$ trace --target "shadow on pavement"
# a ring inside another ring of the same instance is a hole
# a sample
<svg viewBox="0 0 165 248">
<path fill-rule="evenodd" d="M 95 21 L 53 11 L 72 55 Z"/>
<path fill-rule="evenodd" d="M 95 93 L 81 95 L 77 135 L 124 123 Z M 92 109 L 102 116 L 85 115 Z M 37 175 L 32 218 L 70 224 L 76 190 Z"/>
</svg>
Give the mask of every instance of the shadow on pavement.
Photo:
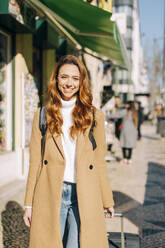
<svg viewBox="0 0 165 248">
<path fill-rule="evenodd" d="M 115 211 L 123 213 L 124 217 L 128 219 L 135 225 L 138 227 L 142 226 L 141 225 L 141 218 L 140 220 L 139 215 L 141 215 L 142 211 L 142 204 L 137 201 L 136 200 L 121 192 L 114 191 L 113 193 L 114 197 L 115 205 Z"/>
<path fill-rule="evenodd" d="M 165 165 L 157 163 L 151 162 L 149 162 L 148 165 L 147 179 L 146 186 L 145 199 L 143 205 L 143 209 L 142 216 L 143 222 L 141 230 L 141 236 L 143 237 L 142 242 L 142 248 L 145 243 L 145 247 L 165 247 Z"/>
<path fill-rule="evenodd" d="M 141 239 L 141 247 L 150 248 L 165 247 L 165 165 L 160 164 L 151 162 L 149 162 L 148 167 L 146 187 L 145 196 L 143 205 L 138 202 L 124 193 L 115 191 L 114 193 L 115 207 L 116 212 L 122 212 L 127 219 L 128 219 L 139 228 L 139 232 Z"/>
<path fill-rule="evenodd" d="M 23 209 L 17 202 L 13 201 L 9 201 L 6 205 L 4 210 L 1 215 L 2 226 L 3 230 L 2 237 L 3 235 L 3 247 L 6 248 L 28 248 L 29 240 L 29 228 L 25 226 L 23 219 L 24 210 Z"/>
</svg>

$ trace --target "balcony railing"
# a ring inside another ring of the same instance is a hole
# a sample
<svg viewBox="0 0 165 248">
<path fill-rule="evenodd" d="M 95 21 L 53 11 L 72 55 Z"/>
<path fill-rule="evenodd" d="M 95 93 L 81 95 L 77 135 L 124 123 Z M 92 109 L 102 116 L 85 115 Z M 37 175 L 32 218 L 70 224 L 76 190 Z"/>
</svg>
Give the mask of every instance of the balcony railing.
<svg viewBox="0 0 165 248">
<path fill-rule="evenodd" d="M 133 18 L 131 16 L 127 16 L 127 27 L 132 29 L 133 27 Z"/>
<path fill-rule="evenodd" d="M 132 50 L 132 38 L 126 38 L 124 39 L 125 41 L 126 48 Z"/>
</svg>

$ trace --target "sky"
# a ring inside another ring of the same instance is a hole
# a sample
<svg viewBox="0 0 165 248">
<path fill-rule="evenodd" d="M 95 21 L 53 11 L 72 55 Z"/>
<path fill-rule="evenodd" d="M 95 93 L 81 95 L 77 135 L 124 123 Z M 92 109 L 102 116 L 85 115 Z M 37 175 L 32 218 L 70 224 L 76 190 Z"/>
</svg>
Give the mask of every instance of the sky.
<svg viewBox="0 0 165 248">
<path fill-rule="evenodd" d="M 139 9 L 140 21 L 140 25 L 142 37 L 142 42 L 144 49 L 147 45 L 147 44 L 151 46 L 153 43 L 153 39 L 157 39 L 157 42 L 160 46 L 163 49 L 164 21 L 164 8 L 165 0 L 139 0 Z"/>
</svg>

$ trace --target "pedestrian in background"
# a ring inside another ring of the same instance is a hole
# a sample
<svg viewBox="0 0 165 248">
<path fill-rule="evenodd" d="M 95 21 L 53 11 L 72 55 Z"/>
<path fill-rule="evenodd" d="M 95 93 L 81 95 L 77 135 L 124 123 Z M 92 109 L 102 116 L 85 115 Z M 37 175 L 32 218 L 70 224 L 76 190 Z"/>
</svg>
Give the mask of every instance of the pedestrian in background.
<svg viewBox="0 0 165 248">
<path fill-rule="evenodd" d="M 117 139 L 120 139 L 121 128 L 122 118 L 117 118 L 115 121 L 115 135 Z M 121 111 L 122 107 L 121 103 L 120 98 L 119 96 L 115 96 L 115 102 L 114 111 L 111 113 L 117 113 Z"/>
<path fill-rule="evenodd" d="M 156 125 L 156 132 L 157 134 L 161 134 L 161 120 L 163 112 L 163 109 L 161 104 L 157 104 L 155 108 L 156 116 L 156 121 L 157 119 L 156 123 L 157 127 Z"/>
<path fill-rule="evenodd" d="M 138 133 L 138 140 L 142 139 L 141 138 L 141 126 L 143 122 L 144 118 L 143 113 L 143 109 L 141 105 L 141 102 L 138 102 L 138 125 L 137 129 Z"/>
<path fill-rule="evenodd" d="M 108 118 L 107 119 L 105 122 L 105 130 L 106 136 L 107 152 L 108 150 L 106 157 L 105 156 L 106 161 L 114 160 L 114 157 L 112 157 L 112 148 L 114 141 L 115 132 L 114 121 Z"/>
<path fill-rule="evenodd" d="M 52 74 L 49 86 L 49 102 L 46 107 L 47 128 L 45 150 L 43 164 L 41 162 L 41 134 L 39 128 L 39 109 L 34 117 L 30 147 L 30 165 L 26 190 L 24 220 L 26 225 L 30 227 L 30 248 L 85 248 L 89 247 L 108 248 L 108 242 L 106 234 L 106 227 L 104 217 L 104 211 L 110 213 L 112 218 L 114 214 L 112 192 L 110 188 L 107 167 L 105 161 L 106 148 L 104 126 L 104 118 L 102 112 L 96 109 L 92 104 L 92 98 L 88 76 L 85 67 L 76 56 L 68 55 L 61 58 Z M 93 147 L 89 134 L 94 119 L 95 123 L 92 137 L 95 141 L 97 146 Z"/>
<path fill-rule="evenodd" d="M 123 155 L 123 159 L 122 162 L 130 164 L 132 164 L 132 149 L 136 147 L 137 135 L 138 117 L 137 111 L 136 111 L 134 103 L 135 102 L 128 102 L 126 106 L 126 111 L 124 115 L 123 116 L 122 126 L 120 138 L 120 143 L 122 150 Z"/>
</svg>

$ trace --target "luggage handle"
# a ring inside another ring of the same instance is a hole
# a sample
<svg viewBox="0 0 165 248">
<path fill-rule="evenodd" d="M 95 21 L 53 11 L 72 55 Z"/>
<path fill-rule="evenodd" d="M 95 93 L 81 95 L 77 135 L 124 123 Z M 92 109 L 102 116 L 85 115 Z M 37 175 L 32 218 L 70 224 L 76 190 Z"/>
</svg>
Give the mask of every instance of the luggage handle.
<svg viewBox="0 0 165 248">
<path fill-rule="evenodd" d="M 114 217 L 119 217 L 121 221 L 121 248 L 125 248 L 124 232 L 123 218 L 123 214 L 118 212 L 115 212 Z"/>
<path fill-rule="evenodd" d="M 121 213 L 116 212 L 114 215 L 116 217 L 120 217 L 121 223 L 121 248 L 125 248 L 124 234 L 124 230 L 123 219 L 123 214 Z"/>
</svg>

